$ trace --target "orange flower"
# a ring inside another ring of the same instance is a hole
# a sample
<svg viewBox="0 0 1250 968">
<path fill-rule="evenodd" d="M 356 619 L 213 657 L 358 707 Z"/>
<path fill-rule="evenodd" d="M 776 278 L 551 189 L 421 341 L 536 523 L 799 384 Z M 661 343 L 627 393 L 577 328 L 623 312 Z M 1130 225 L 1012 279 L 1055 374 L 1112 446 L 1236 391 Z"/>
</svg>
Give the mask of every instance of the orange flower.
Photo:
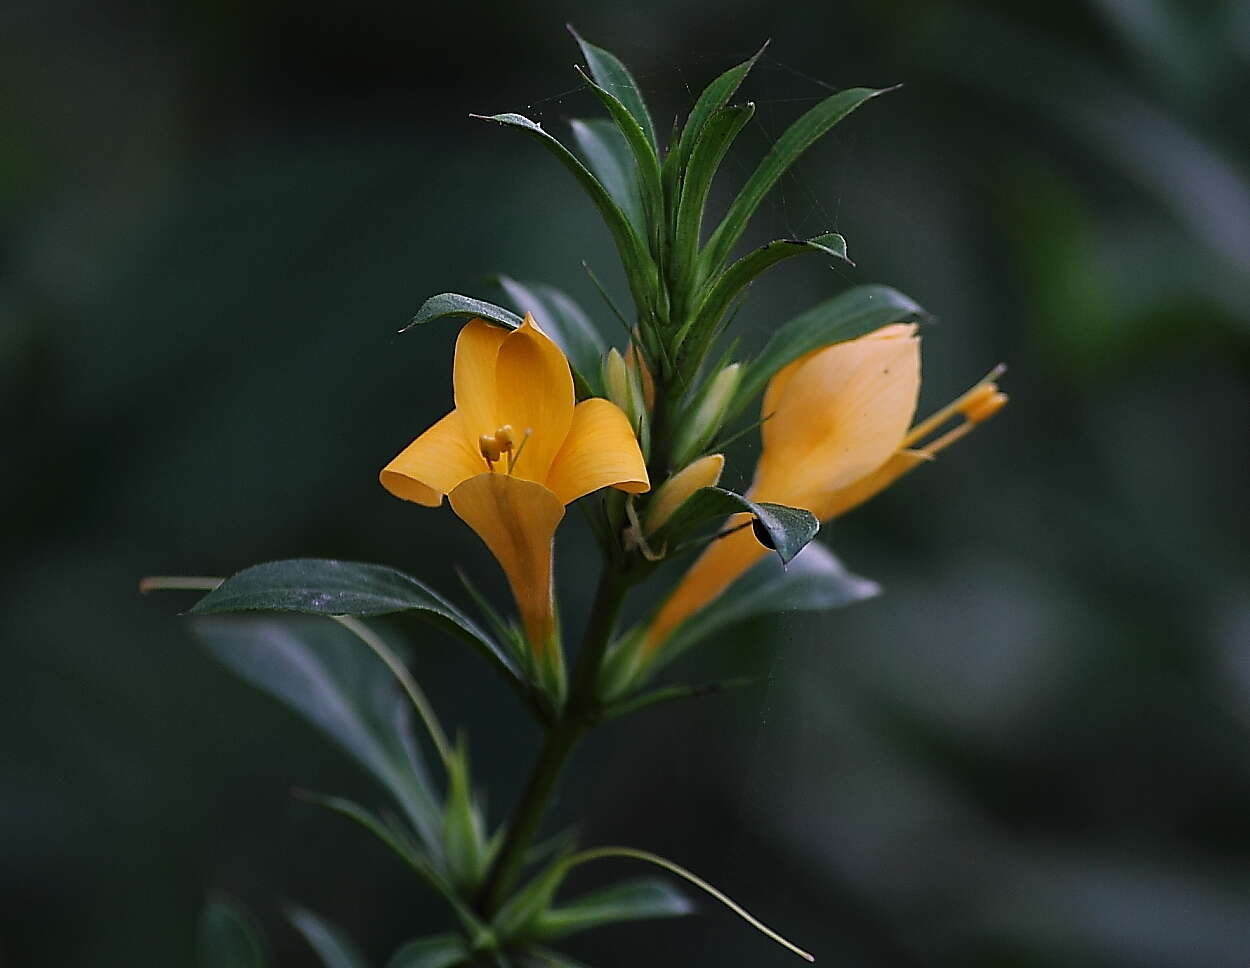
<svg viewBox="0 0 1250 968">
<path fill-rule="evenodd" d="M 571 372 L 564 354 L 527 315 L 522 326 L 512 332 L 475 318 L 462 329 L 456 344 L 453 374 L 455 409 L 424 432 L 383 469 L 379 480 L 389 492 L 404 499 L 436 508 L 446 494 L 455 513 L 473 528 L 498 560 L 509 580 L 530 644 L 539 658 L 555 647 L 555 616 L 552 583 L 553 536 L 569 502 L 608 485 L 636 494 L 650 489 L 640 448 L 626 416 L 611 402 L 596 397 L 576 404 Z"/>
<path fill-rule="evenodd" d="M 992 381 L 996 372 L 948 407 L 909 431 L 920 387 L 919 339 L 914 324 L 892 324 L 860 338 L 818 349 L 784 367 L 770 381 L 763 400 L 762 450 L 749 498 L 803 508 L 826 521 L 866 501 L 916 465 L 926 461 L 1002 407 L 1007 399 Z M 657 614 L 647 632 L 646 651 L 653 653 L 680 623 L 719 596 L 737 578 L 768 552 L 749 528 L 741 528 L 710 544 Z M 919 450 L 919 443 L 958 415 L 964 422 Z"/>
</svg>

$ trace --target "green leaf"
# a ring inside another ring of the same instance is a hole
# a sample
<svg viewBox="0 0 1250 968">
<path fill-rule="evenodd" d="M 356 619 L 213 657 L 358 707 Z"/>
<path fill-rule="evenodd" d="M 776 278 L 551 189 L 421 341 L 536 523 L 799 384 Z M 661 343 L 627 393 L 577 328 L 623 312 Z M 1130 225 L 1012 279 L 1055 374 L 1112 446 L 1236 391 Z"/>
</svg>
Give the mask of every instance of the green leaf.
<svg viewBox="0 0 1250 968">
<path fill-rule="evenodd" d="M 866 101 L 886 91 L 876 89 L 856 88 L 840 92 L 822 101 L 792 124 L 772 146 L 733 203 L 721 224 L 711 238 L 701 260 L 707 274 L 713 272 L 725 262 L 761 202 L 784 172 L 798 159 L 805 150 L 843 118 Z"/>
<path fill-rule="evenodd" d="M 411 708 L 385 664 L 338 624 L 308 619 L 251 618 L 202 618 L 193 624 L 194 633 L 211 655 L 246 681 L 279 699 L 329 736 L 389 790 L 430 848 L 438 850 L 442 810 L 411 732 Z"/>
<path fill-rule="evenodd" d="M 586 41 L 569 24 L 568 29 L 580 47 L 591 74 L 597 84 L 621 102 L 640 127 L 654 150 L 658 149 L 654 126 L 644 100 L 635 80 L 623 63 L 613 54 Z"/>
<path fill-rule="evenodd" d="M 585 963 L 574 959 L 560 952 L 538 947 L 534 947 L 529 950 L 521 963 L 521 968 L 591 968 Z"/>
<path fill-rule="evenodd" d="M 513 680 L 519 676 L 513 661 L 489 635 L 449 601 L 412 576 L 384 565 L 324 559 L 288 559 L 251 566 L 231 577 L 195 604 L 190 613 L 198 615 L 245 611 L 278 611 L 330 616 L 338 615 L 371 616 L 413 610 L 426 620 L 466 640 Z"/>
<path fill-rule="evenodd" d="M 436 868 L 428 856 L 411 840 L 411 836 L 393 824 L 389 824 L 367 808 L 347 798 L 326 795 L 300 790 L 295 793 L 301 799 L 336 813 L 353 821 L 372 834 L 441 893 L 454 897 L 454 889 Z"/>
<path fill-rule="evenodd" d="M 892 323 L 918 320 L 926 316 L 924 310 L 909 298 L 896 290 L 880 285 L 856 286 L 809 309 L 777 329 L 755 359 L 747 366 L 726 420 L 731 419 L 761 393 L 772 376 L 786 365 L 814 350 L 862 336 Z"/>
<path fill-rule="evenodd" d="M 673 255 L 673 272 L 678 292 L 683 300 L 698 281 L 695 277 L 705 207 L 713 179 L 729 147 L 755 111 L 754 103 L 721 109 L 712 116 L 703 129 L 693 147 L 688 167 L 680 184 L 680 196 L 676 210 Z"/>
<path fill-rule="evenodd" d="M 493 116 L 472 116 L 517 129 L 535 139 L 557 158 L 574 176 L 591 198 L 611 231 L 619 251 L 634 300 L 640 309 L 647 306 L 657 279 L 656 269 L 640 237 L 629 220 L 604 187 L 567 148 L 535 122 L 519 114 L 507 113 Z"/>
<path fill-rule="evenodd" d="M 368 963 L 361 952 L 339 927 L 300 907 L 291 907 L 287 912 L 287 918 L 316 952 L 325 968 L 368 968 Z"/>
<path fill-rule="evenodd" d="M 812 542 L 784 568 L 771 558 L 760 562 L 739 579 L 721 596 L 680 625 L 663 647 L 656 665 L 666 664 L 682 652 L 701 641 L 715 636 L 748 619 L 764 615 L 834 609 L 880 594 L 880 587 L 874 582 L 848 572 L 839 560 L 823 545 Z"/>
<path fill-rule="evenodd" d="M 397 950 L 388 963 L 386 968 L 448 968 L 467 963 L 471 953 L 461 937 L 451 934 L 440 934 L 410 941 Z"/>
<path fill-rule="evenodd" d="M 569 122 L 576 142 L 586 160 L 588 166 L 640 235 L 645 232 L 646 224 L 643 215 L 641 190 L 633 154 L 621 131 L 607 119 L 575 120 Z"/>
<path fill-rule="evenodd" d="M 658 229 L 661 223 L 662 201 L 659 164 L 653 140 L 649 140 L 639 123 L 617 97 L 582 74 L 596 95 L 608 110 L 612 120 L 623 136 L 630 150 L 638 176 L 644 209 L 645 225 Z M 649 233 L 645 227 L 641 234 L 646 237 Z"/>
<path fill-rule="evenodd" d="M 267 968 L 268 958 L 263 937 L 247 912 L 235 900 L 222 896 L 209 899 L 202 912 L 197 929 L 196 958 L 197 968 Z"/>
<path fill-rule="evenodd" d="M 749 677 L 738 677 L 721 681 L 698 684 L 677 684 L 664 686 L 604 705 L 603 714 L 604 719 L 621 717 L 658 704 L 722 694 L 729 691 L 747 687 L 755 684 L 756 680 Z"/>
<path fill-rule="evenodd" d="M 654 879 L 639 879 L 622 883 L 585 895 L 542 913 L 533 926 L 535 936 L 546 939 L 557 938 L 616 922 L 644 920 L 682 916 L 693 912 L 694 906 L 684 894 L 665 881 Z"/>
<path fill-rule="evenodd" d="M 519 328 L 523 321 L 521 317 L 494 304 L 455 293 L 443 293 L 431 297 L 426 300 L 416 314 L 401 332 L 436 319 L 445 317 L 482 318 L 510 329 Z"/>
<path fill-rule="evenodd" d="M 701 527 L 711 522 L 722 521 L 731 514 L 747 512 L 754 516 L 753 526 L 760 541 L 775 550 L 782 563 L 789 562 L 819 531 L 819 522 L 810 511 L 768 503 L 755 503 L 743 496 L 719 487 L 704 487 L 696 491 L 680 505 L 665 524 L 655 532 L 649 542 L 654 546 L 674 545 Z"/>
<path fill-rule="evenodd" d="M 726 105 L 767 47 L 767 43 L 749 60 L 726 71 L 705 88 L 691 111 L 676 143 L 665 159 L 664 170 L 667 185 L 670 189 L 680 182 L 685 172 L 687 162 L 707 123 L 716 114 Z"/>
<path fill-rule="evenodd" d="M 448 762 L 448 789 L 443 820 L 443 841 L 448 873 L 452 882 L 465 896 L 477 887 L 485 871 L 487 847 L 482 816 L 472 792 L 467 748 L 463 738 Z"/>
<path fill-rule="evenodd" d="M 566 354 L 585 374 L 598 374 L 600 367 L 600 359 L 605 349 L 604 341 L 597 328 L 580 306 L 563 291 L 545 284 L 518 281 L 502 274 L 497 280 L 513 304 L 522 312 L 530 312 L 542 329 L 550 335 L 564 350 Z"/>
<path fill-rule="evenodd" d="M 702 360 L 702 348 L 709 343 L 717 331 L 717 324 L 734 299 L 758 276 L 777 263 L 800 254 L 814 252 L 849 263 L 845 239 L 837 233 L 830 233 L 808 240 L 779 240 L 768 243 L 738 260 L 720 274 L 676 338 L 679 345 L 689 331 L 693 336 L 693 345 L 688 354 L 692 361 Z"/>
<path fill-rule="evenodd" d="M 410 835 L 392 818 L 382 819 L 364 807 L 346 798 L 327 796 L 302 791 L 298 794 L 309 802 L 328 809 L 354 821 L 375 836 L 394 852 L 446 900 L 470 936 L 480 936 L 485 930 L 484 925 L 461 899 L 443 873 L 411 839 Z"/>
<path fill-rule="evenodd" d="M 540 916 L 551 904 L 555 894 L 568 872 L 566 857 L 559 857 L 512 895 L 496 914 L 492 923 L 501 938 L 507 940 L 520 936 L 528 936 L 532 926 Z"/>
</svg>

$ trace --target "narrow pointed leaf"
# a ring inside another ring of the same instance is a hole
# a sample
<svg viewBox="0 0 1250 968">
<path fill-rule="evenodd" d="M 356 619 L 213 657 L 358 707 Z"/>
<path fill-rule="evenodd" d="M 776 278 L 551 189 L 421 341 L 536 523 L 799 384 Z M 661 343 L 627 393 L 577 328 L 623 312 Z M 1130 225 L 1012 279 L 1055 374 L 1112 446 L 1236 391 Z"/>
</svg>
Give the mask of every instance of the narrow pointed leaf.
<svg viewBox="0 0 1250 968">
<path fill-rule="evenodd" d="M 591 966 L 563 953 L 539 947 L 533 947 L 520 963 L 520 968 L 591 968 Z"/>
<path fill-rule="evenodd" d="M 293 907 L 287 911 L 287 918 L 318 955 L 325 968 L 369 968 L 369 964 L 361 952 L 341 928 L 302 908 Z"/>
<path fill-rule="evenodd" d="M 450 892 L 452 888 L 436 869 L 428 856 L 407 837 L 403 835 L 367 808 L 347 798 L 318 794 L 306 791 L 297 791 L 297 795 L 303 800 L 331 811 L 353 821 L 373 835 L 409 866 L 442 892 Z"/>
<path fill-rule="evenodd" d="M 517 676 L 514 663 L 492 637 L 449 601 L 412 576 L 384 565 L 324 559 L 288 559 L 251 566 L 231 577 L 198 601 L 190 613 L 200 615 L 246 611 L 271 611 L 326 615 L 374 616 L 412 610 L 431 623 L 467 641 L 513 679 Z"/>
<path fill-rule="evenodd" d="M 568 29 L 578 44 L 585 58 L 591 75 L 598 85 L 617 98 L 637 122 L 654 149 L 658 147 L 653 123 L 638 85 L 625 65 L 612 53 L 587 42 L 570 25 Z"/>
<path fill-rule="evenodd" d="M 606 705 L 602 713 L 605 719 L 621 717 L 655 705 L 693 698 L 699 698 L 716 695 L 756 684 L 755 680 L 749 677 L 738 677 L 733 679 L 701 684 L 679 684 L 664 686 Z"/>
<path fill-rule="evenodd" d="M 656 269 L 640 237 L 624 213 L 603 186 L 567 148 L 535 122 L 519 114 L 506 113 L 492 116 L 473 116 L 519 130 L 539 142 L 561 162 L 574 176 L 591 198 L 613 235 L 636 303 L 640 307 L 646 306 L 656 275 Z"/>
<path fill-rule="evenodd" d="M 755 111 L 754 103 L 748 103 L 719 110 L 706 123 L 693 147 L 689 163 L 679 187 L 680 195 L 676 211 L 673 257 L 673 271 L 679 293 L 685 296 L 698 281 L 695 276 L 701 238 L 703 216 L 711 184 L 726 152 Z"/>
<path fill-rule="evenodd" d="M 197 932 L 196 949 L 196 968 L 266 968 L 269 962 L 263 937 L 248 913 L 234 899 L 216 896 L 207 903 L 201 914 Z"/>
<path fill-rule="evenodd" d="M 688 160 L 708 121 L 726 105 L 765 50 L 767 43 L 747 61 L 724 72 L 705 88 L 690 113 L 678 139 L 665 160 L 665 178 L 672 178 L 674 186 L 682 177 Z"/>
<path fill-rule="evenodd" d="M 455 293 L 443 293 L 428 298 L 404 329 L 408 329 L 443 317 L 481 318 L 510 329 L 519 328 L 523 322 L 522 317 L 491 303 Z"/>
<path fill-rule="evenodd" d="M 575 120 L 569 122 L 574 138 L 589 168 L 640 235 L 645 231 L 641 190 L 634 157 L 624 136 L 614 123 L 605 119 Z"/>
<path fill-rule="evenodd" d="M 878 285 L 865 285 L 855 287 L 813 307 L 779 327 L 757 356 L 746 368 L 726 420 L 740 412 L 763 391 L 769 380 L 784 366 L 814 350 L 861 336 L 892 323 L 918 320 L 927 316 L 922 308 L 905 295 L 891 288 Z"/>
<path fill-rule="evenodd" d="M 692 913 L 694 906 L 687 896 L 666 881 L 654 879 L 639 879 L 618 884 L 580 897 L 545 911 L 537 920 L 532 929 L 536 937 L 547 939 L 563 937 L 611 923 L 677 917 Z"/>
<path fill-rule="evenodd" d="M 654 546 L 675 545 L 698 530 L 740 512 L 752 513 L 757 537 L 775 550 L 782 563 L 789 562 L 819 531 L 819 522 L 811 512 L 778 504 L 752 502 L 743 496 L 719 487 L 704 487 L 694 492 L 648 540 Z"/>
<path fill-rule="evenodd" d="M 866 101 L 884 92 L 878 89 L 856 88 L 839 92 L 821 102 L 793 123 L 773 145 L 732 204 L 729 211 L 709 242 L 702 260 L 708 272 L 713 272 L 726 261 L 760 203 L 782 175 L 801 155 L 805 150 L 843 118 Z"/>
<path fill-rule="evenodd" d="M 387 963 L 387 968 L 450 968 L 467 963 L 471 954 L 461 937 L 451 934 L 441 934 L 427 937 L 408 942 L 399 949 Z"/>
<path fill-rule="evenodd" d="M 410 707 L 384 663 L 342 626 L 331 622 L 275 617 L 200 618 L 191 627 L 211 656 L 251 684 L 276 697 L 320 729 L 388 789 L 428 845 L 438 845 L 442 810 L 417 747 L 410 737 Z"/>
<path fill-rule="evenodd" d="M 581 307 L 566 293 L 550 285 L 519 281 L 502 274 L 498 280 L 511 302 L 522 312 L 530 312 L 541 328 L 550 335 L 564 350 L 567 356 L 585 373 L 597 373 L 605 346 L 603 339 L 595 325 Z"/>
<path fill-rule="evenodd" d="M 556 892 L 568 873 L 567 858 L 561 857 L 551 863 L 511 896 L 494 917 L 493 925 L 503 939 L 509 939 L 520 936 L 528 936 L 533 925 L 542 913 L 550 906 Z"/>
<path fill-rule="evenodd" d="M 638 178 L 643 204 L 645 224 L 658 226 L 660 222 L 659 214 L 662 209 L 662 201 L 659 164 L 653 138 L 649 139 L 638 122 L 622 102 L 610 92 L 586 78 L 592 90 L 608 110 L 613 122 L 623 136 L 631 152 Z M 645 228 L 641 233 L 646 238 Z"/>
<path fill-rule="evenodd" d="M 783 569 L 771 557 L 757 564 L 709 606 L 696 613 L 676 629 L 666 644 L 658 662 L 666 664 L 682 652 L 701 641 L 717 636 L 737 624 L 758 616 L 833 609 L 876 596 L 881 587 L 872 581 L 853 574 L 823 545 L 813 541 Z"/>
<path fill-rule="evenodd" d="M 707 337 L 715 333 L 717 324 L 734 299 L 756 278 L 768 269 L 782 261 L 806 253 L 815 253 L 850 264 L 845 239 L 837 233 L 830 233 L 808 240 L 795 239 L 773 241 L 757 249 L 733 263 L 712 284 L 697 311 L 691 318 L 689 329 L 695 342 L 692 354 L 697 357 Z"/>
<path fill-rule="evenodd" d="M 325 808 L 354 821 L 381 841 L 401 858 L 411 869 L 444 898 L 467 931 L 476 934 L 483 930 L 483 924 L 461 899 L 442 871 L 411 839 L 411 835 L 401 828 L 394 818 L 383 819 L 364 807 L 346 798 L 321 795 L 302 791 L 299 795 L 309 802 Z"/>
<path fill-rule="evenodd" d="M 467 747 L 462 740 L 448 763 L 448 789 L 443 818 L 443 840 L 447 871 L 452 882 L 463 894 L 468 895 L 479 885 L 486 863 L 486 839 L 480 811 L 473 797 Z"/>
</svg>

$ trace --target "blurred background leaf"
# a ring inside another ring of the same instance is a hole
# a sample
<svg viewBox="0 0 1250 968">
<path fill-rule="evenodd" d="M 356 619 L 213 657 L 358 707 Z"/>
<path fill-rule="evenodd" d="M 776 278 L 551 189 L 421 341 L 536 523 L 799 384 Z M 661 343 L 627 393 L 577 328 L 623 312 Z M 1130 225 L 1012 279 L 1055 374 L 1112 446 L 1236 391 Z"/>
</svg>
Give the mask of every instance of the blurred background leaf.
<svg viewBox="0 0 1250 968">
<path fill-rule="evenodd" d="M 762 686 L 654 709 L 606 728 L 575 762 L 552 825 L 587 816 L 588 840 L 640 844 L 696 869 L 832 965 L 1237 966 L 1250 959 L 1250 576 L 1245 441 L 1250 438 L 1250 247 L 1247 190 L 1250 14 L 1239 0 L 1074 0 L 1032 8 L 991 3 L 587 3 L 426 5 L 195 1 L 176 5 L 49 0 L 0 12 L 0 410 L 5 446 L 2 612 L 7 665 L 0 694 L 0 959 L 19 966 L 192 964 L 205 888 L 239 897 L 266 930 L 275 965 L 317 964 L 282 912 L 290 899 L 337 923 L 379 965 L 407 939 L 448 929 L 441 904 L 352 826 L 288 795 L 293 785 L 375 802 L 373 782 L 308 726 L 208 661 L 177 614 L 192 598 L 138 599 L 136 578 L 151 573 L 228 574 L 257 561 L 304 555 L 388 563 L 463 603 L 452 567 L 461 564 L 497 603 L 507 598 L 493 561 L 452 515 L 403 505 L 376 485 L 377 470 L 450 404 L 451 325 L 395 334 L 429 295 L 450 290 L 494 298 L 498 273 L 564 289 L 619 346 L 619 330 L 580 261 L 626 302 L 610 239 L 567 175 L 532 143 L 465 115 L 517 110 L 574 144 L 564 121 L 602 113 L 574 75 L 566 19 L 630 65 L 663 141 L 702 85 L 773 40 L 736 97 L 758 103 L 712 193 L 719 214 L 784 128 L 834 87 L 906 85 L 856 112 L 779 183 L 741 247 L 838 230 L 851 240 L 856 268 L 798 259 L 758 282 L 738 317 L 745 352 L 758 350 L 776 325 L 854 283 L 896 286 L 939 318 L 925 329 L 924 411 L 948 400 L 1000 359 L 1010 362 L 1011 408 L 955 451 L 820 535 L 850 570 L 882 582 L 884 596 L 835 613 L 759 618 L 673 665 L 688 682 L 754 675 Z M 449 727 L 469 730 L 493 825 L 517 791 L 535 737 L 515 699 L 461 645 L 403 617 L 417 675 Z M 789 964 L 790 957 L 711 910 L 697 917 L 570 938 L 569 956 L 593 964 Z M 571 526 L 560 535 L 559 568 L 574 577 L 590 559 L 590 541 Z M 744 440 L 731 455 L 723 486 L 744 490 L 755 448 Z M 583 590 L 567 597 L 563 624 L 575 632 L 589 607 Z"/>
</svg>

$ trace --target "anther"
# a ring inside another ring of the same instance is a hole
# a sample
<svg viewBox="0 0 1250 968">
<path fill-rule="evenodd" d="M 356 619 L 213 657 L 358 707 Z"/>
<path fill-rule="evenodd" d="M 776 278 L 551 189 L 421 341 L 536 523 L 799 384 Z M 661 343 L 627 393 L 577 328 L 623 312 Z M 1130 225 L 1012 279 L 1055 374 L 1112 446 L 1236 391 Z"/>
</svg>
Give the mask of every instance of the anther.
<svg viewBox="0 0 1250 968">
<path fill-rule="evenodd" d="M 490 465 L 501 457 L 501 449 L 499 441 L 492 435 L 483 434 L 479 438 L 479 448 L 482 455 Z"/>
<path fill-rule="evenodd" d="M 958 400 L 956 404 L 957 411 L 970 420 L 971 414 L 975 412 L 988 400 L 998 393 L 998 387 L 992 382 L 980 383 Z"/>
<path fill-rule="evenodd" d="M 512 449 L 514 442 L 514 433 L 511 425 L 505 424 L 496 431 L 494 436 L 501 451 L 507 452 Z"/>
<path fill-rule="evenodd" d="M 978 401 L 975 405 L 966 407 L 963 412 L 967 420 L 971 423 L 978 423 L 988 419 L 1000 410 L 1008 401 L 1008 396 L 998 390 L 996 386 L 989 384 L 995 389 L 993 393 Z"/>
</svg>

